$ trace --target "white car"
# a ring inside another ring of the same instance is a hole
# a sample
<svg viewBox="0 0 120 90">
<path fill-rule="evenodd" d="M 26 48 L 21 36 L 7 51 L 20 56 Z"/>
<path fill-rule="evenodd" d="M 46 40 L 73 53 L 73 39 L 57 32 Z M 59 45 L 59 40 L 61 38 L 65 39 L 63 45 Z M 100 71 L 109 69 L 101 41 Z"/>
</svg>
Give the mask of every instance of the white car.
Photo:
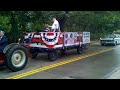
<svg viewBox="0 0 120 90">
<path fill-rule="evenodd" d="M 100 43 L 102 46 L 105 45 L 110 44 L 115 45 L 120 44 L 120 34 L 108 34 L 110 35 L 106 35 L 104 38 L 100 38 Z"/>
</svg>

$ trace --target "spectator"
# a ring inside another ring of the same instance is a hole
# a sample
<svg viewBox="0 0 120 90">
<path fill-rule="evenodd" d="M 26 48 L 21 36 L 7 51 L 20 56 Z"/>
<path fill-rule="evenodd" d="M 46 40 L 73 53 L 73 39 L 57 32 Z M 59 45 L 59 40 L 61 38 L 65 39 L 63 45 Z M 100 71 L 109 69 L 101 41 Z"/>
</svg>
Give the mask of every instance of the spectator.
<svg viewBox="0 0 120 90">
<path fill-rule="evenodd" d="M 0 30 L 0 53 L 2 53 L 4 49 L 8 44 L 8 40 L 6 36 L 3 34 L 5 34 L 4 31 Z"/>
</svg>

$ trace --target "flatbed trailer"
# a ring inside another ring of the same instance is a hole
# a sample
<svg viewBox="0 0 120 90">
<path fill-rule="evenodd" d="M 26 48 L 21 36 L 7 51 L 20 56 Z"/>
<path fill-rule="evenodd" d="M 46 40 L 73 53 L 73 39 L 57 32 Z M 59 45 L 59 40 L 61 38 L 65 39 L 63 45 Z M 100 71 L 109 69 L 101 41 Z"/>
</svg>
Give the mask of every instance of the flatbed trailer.
<svg viewBox="0 0 120 90">
<path fill-rule="evenodd" d="M 60 50 L 62 54 L 64 54 L 66 50 L 77 49 L 77 53 L 80 54 L 83 52 L 83 48 L 86 47 L 87 44 L 90 43 L 90 32 L 32 32 L 30 33 L 26 33 L 24 39 L 23 44 L 25 45 L 22 45 L 30 50 L 28 51 L 32 54 L 32 58 L 34 58 L 40 53 L 48 53 L 48 56 L 49 60 L 53 61 L 57 59 L 58 56 L 57 51 L 58 50 Z"/>
</svg>

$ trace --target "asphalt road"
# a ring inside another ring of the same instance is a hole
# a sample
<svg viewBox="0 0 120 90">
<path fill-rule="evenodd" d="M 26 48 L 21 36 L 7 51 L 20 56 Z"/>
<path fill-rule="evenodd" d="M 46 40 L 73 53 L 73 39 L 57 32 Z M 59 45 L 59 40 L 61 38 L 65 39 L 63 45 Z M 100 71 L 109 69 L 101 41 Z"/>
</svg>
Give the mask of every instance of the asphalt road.
<svg viewBox="0 0 120 90">
<path fill-rule="evenodd" d="M 76 50 L 72 50 L 68 51 L 67 52 L 64 56 L 59 55 L 58 59 L 56 61 L 52 62 L 47 59 L 47 54 L 39 54 L 39 56 L 35 59 L 33 59 L 29 58 L 29 61 L 27 65 L 23 70 L 16 72 L 12 72 L 4 66 L 0 67 L 0 79 L 38 79 L 105 79 L 111 76 L 115 71 L 116 70 L 118 70 L 120 65 L 120 45 L 114 46 L 100 46 L 98 42 L 92 42 L 90 43 L 92 44 L 88 45 L 88 49 L 83 52 L 83 54 L 79 55 L 76 52 Z"/>
</svg>

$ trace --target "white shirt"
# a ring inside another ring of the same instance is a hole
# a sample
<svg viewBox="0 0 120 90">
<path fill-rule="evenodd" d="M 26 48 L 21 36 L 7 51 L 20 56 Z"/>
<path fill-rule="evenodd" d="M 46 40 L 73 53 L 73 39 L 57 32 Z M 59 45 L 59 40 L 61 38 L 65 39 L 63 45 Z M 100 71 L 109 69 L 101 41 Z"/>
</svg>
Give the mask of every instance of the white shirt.
<svg viewBox="0 0 120 90">
<path fill-rule="evenodd" d="M 51 29 L 55 29 L 53 30 L 59 29 L 59 23 L 56 19 L 52 25 Z"/>
</svg>

